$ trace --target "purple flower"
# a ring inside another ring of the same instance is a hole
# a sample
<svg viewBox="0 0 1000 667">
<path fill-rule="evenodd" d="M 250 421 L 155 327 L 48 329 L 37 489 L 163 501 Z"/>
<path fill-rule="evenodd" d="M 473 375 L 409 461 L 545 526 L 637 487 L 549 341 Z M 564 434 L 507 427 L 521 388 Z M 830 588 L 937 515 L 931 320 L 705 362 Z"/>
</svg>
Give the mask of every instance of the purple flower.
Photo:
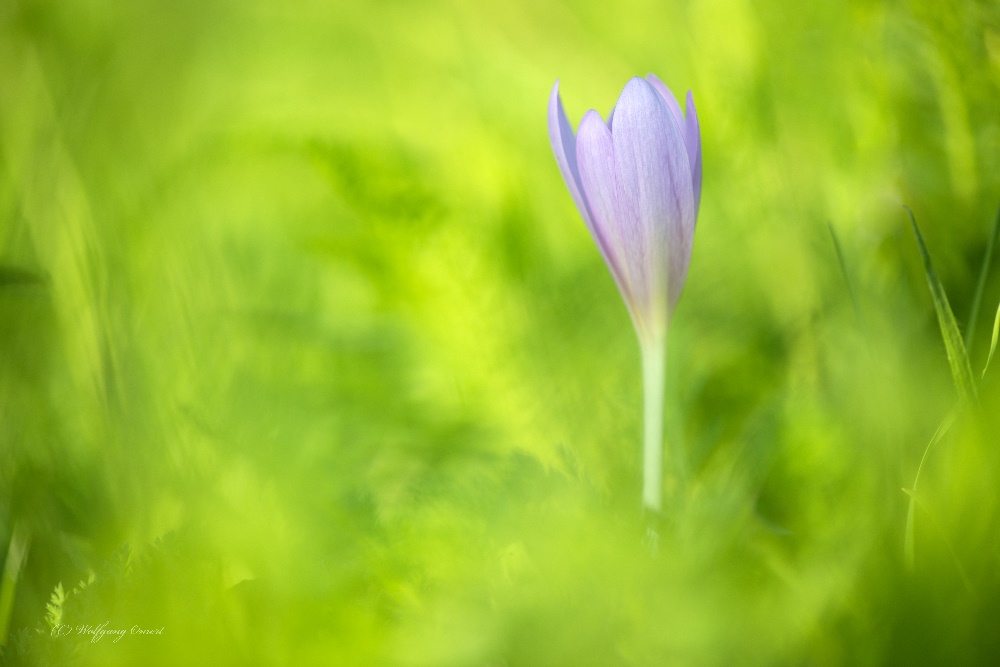
<svg viewBox="0 0 1000 667">
<path fill-rule="evenodd" d="M 652 73 L 644 80 L 636 76 L 627 83 L 606 124 L 594 109 L 585 114 L 575 135 L 566 117 L 559 94 L 558 80 L 553 87 L 548 108 L 549 135 L 558 165 L 573 198 L 621 292 L 641 341 L 663 339 L 688 271 L 701 189 L 701 147 L 699 126 L 692 95 L 688 92 L 686 118 L 668 88 Z"/>
<path fill-rule="evenodd" d="M 632 78 L 626 85 L 606 124 L 594 109 L 585 113 L 576 136 L 566 117 L 559 95 L 558 80 L 553 87 L 549 103 L 548 122 L 550 139 L 562 176 L 624 299 L 638 335 L 642 351 L 644 390 L 643 504 L 655 512 L 661 507 L 663 431 L 662 427 L 667 330 L 688 272 L 701 193 L 702 167 L 700 130 L 692 95 L 688 91 L 686 116 L 667 87 L 651 73 L 646 79 Z"/>
</svg>

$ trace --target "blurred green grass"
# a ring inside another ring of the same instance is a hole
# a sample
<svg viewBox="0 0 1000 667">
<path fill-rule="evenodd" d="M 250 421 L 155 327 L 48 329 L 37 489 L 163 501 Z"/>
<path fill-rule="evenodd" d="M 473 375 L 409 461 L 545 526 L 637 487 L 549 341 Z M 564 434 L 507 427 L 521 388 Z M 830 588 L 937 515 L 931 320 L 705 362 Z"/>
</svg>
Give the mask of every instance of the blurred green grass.
<svg viewBox="0 0 1000 667">
<path fill-rule="evenodd" d="M 902 204 L 913 208 L 961 329 L 975 328 L 971 367 L 983 368 L 1000 291 L 1000 266 L 989 267 L 978 322 L 968 317 L 1000 194 L 1000 8 L 989 2 L 762 2 L 485 3 L 0 0 L 0 544 L 8 569 L 21 536 L 31 536 L 13 595 L 3 664 L 162 665 L 468 665 L 991 664 L 1000 653 L 993 626 L 1000 615 L 997 370 L 982 380 L 980 415 L 965 414 L 929 455 L 920 479 L 913 570 L 903 560 L 907 496 L 927 441 L 957 401 L 921 262 Z M 606 114 L 629 77 L 653 71 L 679 93 L 693 89 L 704 133 L 705 186 L 690 275 L 671 331 L 667 406 L 668 500 L 656 558 L 644 544 L 639 502 L 640 381 L 638 352 L 627 314 L 558 174 L 547 140 L 544 105 L 556 77 L 573 124 L 591 106 Z M 164 627 L 160 637 L 51 637 L 46 605 L 59 582 L 69 594 L 59 608 L 67 625 Z"/>
</svg>

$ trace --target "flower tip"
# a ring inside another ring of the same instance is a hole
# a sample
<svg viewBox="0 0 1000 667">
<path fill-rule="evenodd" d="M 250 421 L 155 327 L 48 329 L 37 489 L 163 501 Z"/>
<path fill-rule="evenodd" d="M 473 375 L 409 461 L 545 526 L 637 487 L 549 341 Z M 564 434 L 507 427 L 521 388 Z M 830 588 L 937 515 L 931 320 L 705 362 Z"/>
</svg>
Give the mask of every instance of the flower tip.
<svg viewBox="0 0 1000 667">
<path fill-rule="evenodd" d="M 550 131 L 554 131 L 560 124 L 561 119 L 565 117 L 565 113 L 563 107 L 559 90 L 559 79 L 556 79 L 551 91 L 548 106 L 548 114 L 550 127 Z"/>
<path fill-rule="evenodd" d="M 637 76 L 633 76 L 628 82 L 625 87 L 626 90 L 630 87 L 640 86 L 641 87 L 647 87 L 651 85 L 649 81 L 643 77 Z"/>
<path fill-rule="evenodd" d="M 584 128 L 584 124 L 599 124 L 606 128 L 606 124 L 601 115 L 598 111 L 591 109 L 586 112 L 580 122 L 580 129 Z"/>
</svg>

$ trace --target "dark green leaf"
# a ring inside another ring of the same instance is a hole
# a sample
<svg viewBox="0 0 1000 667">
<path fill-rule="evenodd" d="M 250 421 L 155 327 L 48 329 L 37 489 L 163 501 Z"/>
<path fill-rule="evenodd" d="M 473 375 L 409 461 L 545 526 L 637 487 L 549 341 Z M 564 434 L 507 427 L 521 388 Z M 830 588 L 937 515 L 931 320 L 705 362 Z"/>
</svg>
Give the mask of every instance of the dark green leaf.
<svg viewBox="0 0 1000 667">
<path fill-rule="evenodd" d="M 982 372 L 982 377 L 984 377 L 996 350 L 998 339 L 998 333 L 1000 333 L 1000 305 L 998 305 L 997 313 L 996 313 L 992 335 L 991 345 L 987 361 Z"/>
<path fill-rule="evenodd" d="M 912 211 L 909 207 L 905 207 L 909 215 L 922 258 L 926 277 L 931 293 L 955 386 L 961 399 L 967 402 L 976 402 L 977 392 L 965 345 L 952 310 L 943 287 L 933 267 L 931 258 L 918 227 Z"/>
<path fill-rule="evenodd" d="M 965 342 L 967 351 L 971 348 L 987 275 L 992 261 L 993 251 L 1000 235 L 1000 208 L 998 208 L 997 215 L 994 222 L 992 233 L 988 242 L 980 272 L 967 326 Z"/>
</svg>

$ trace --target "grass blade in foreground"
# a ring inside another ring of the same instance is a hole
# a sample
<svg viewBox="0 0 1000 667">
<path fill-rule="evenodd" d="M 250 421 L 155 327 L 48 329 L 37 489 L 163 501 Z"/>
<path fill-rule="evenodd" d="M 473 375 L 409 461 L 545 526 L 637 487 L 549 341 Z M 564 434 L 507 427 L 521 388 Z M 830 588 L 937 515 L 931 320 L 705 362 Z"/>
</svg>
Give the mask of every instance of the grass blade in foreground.
<svg viewBox="0 0 1000 667">
<path fill-rule="evenodd" d="M 1000 305 L 999 303 L 995 319 L 992 335 L 991 345 L 987 360 L 984 366 L 981 377 L 984 377 L 988 369 L 996 350 L 998 339 L 998 333 L 1000 333 Z"/>
<path fill-rule="evenodd" d="M 973 339 L 983 292 L 989 268 L 992 261 L 993 252 L 1000 234 L 1000 208 L 998 208 L 997 215 L 994 222 L 992 233 L 988 242 L 974 296 L 966 333 L 965 342 L 967 350 L 971 350 L 972 343 Z"/>
<path fill-rule="evenodd" d="M 832 223 L 828 221 L 828 225 L 840 269 L 849 294 L 851 299 L 856 318 L 859 324 L 862 322 L 861 312 L 857 298 L 851 282 L 840 242 Z"/>
<path fill-rule="evenodd" d="M 22 566 L 29 550 L 31 539 L 31 534 L 24 524 L 17 522 L 13 531 L 4 565 L 2 579 L 0 585 L 0 647 L 4 647 L 10 629 L 9 625 L 12 613 L 15 596 Z"/>
<path fill-rule="evenodd" d="M 965 345 L 943 287 L 933 267 L 930 256 L 916 222 L 912 210 L 908 207 L 904 207 L 909 215 L 922 257 L 926 278 L 930 289 L 956 389 L 963 402 L 974 403 L 977 398 L 977 391 Z"/>
<path fill-rule="evenodd" d="M 965 345 L 943 287 L 933 267 L 930 256 L 916 222 L 912 210 L 908 207 L 904 207 L 908 213 L 920 251 L 928 284 L 930 289 L 956 389 L 963 404 L 975 403 L 977 395 L 975 384 Z M 911 491 L 903 490 L 909 495 L 909 500 L 904 541 L 904 555 L 908 567 L 912 569 L 915 562 L 915 533 L 914 529 L 916 496 L 920 476 L 929 452 L 951 427 L 956 417 L 957 409 L 945 418 L 926 447 L 921 459 Z"/>
<path fill-rule="evenodd" d="M 926 505 L 920 501 L 918 497 L 909 490 L 903 489 L 911 498 L 911 508 L 913 503 L 918 503 L 924 511 L 940 534 L 940 538 L 945 545 L 956 567 L 956 569 L 967 591 L 971 594 L 975 594 L 975 590 L 961 561 L 951 542 L 948 538 L 941 523 L 937 520 Z M 913 569 L 912 550 L 908 555 L 907 563 L 911 570 Z M 908 536 L 913 534 L 908 532 Z"/>
<path fill-rule="evenodd" d="M 917 489 L 923 468 L 930 450 L 940 441 L 953 425 L 957 416 L 957 410 L 953 410 L 945 418 L 938 427 L 925 449 L 920 461 L 916 475 L 911 489 L 903 489 L 909 498 L 904 540 L 904 556 L 908 568 L 912 570 L 915 564 L 915 531 L 914 527 L 917 496 Z"/>
</svg>

